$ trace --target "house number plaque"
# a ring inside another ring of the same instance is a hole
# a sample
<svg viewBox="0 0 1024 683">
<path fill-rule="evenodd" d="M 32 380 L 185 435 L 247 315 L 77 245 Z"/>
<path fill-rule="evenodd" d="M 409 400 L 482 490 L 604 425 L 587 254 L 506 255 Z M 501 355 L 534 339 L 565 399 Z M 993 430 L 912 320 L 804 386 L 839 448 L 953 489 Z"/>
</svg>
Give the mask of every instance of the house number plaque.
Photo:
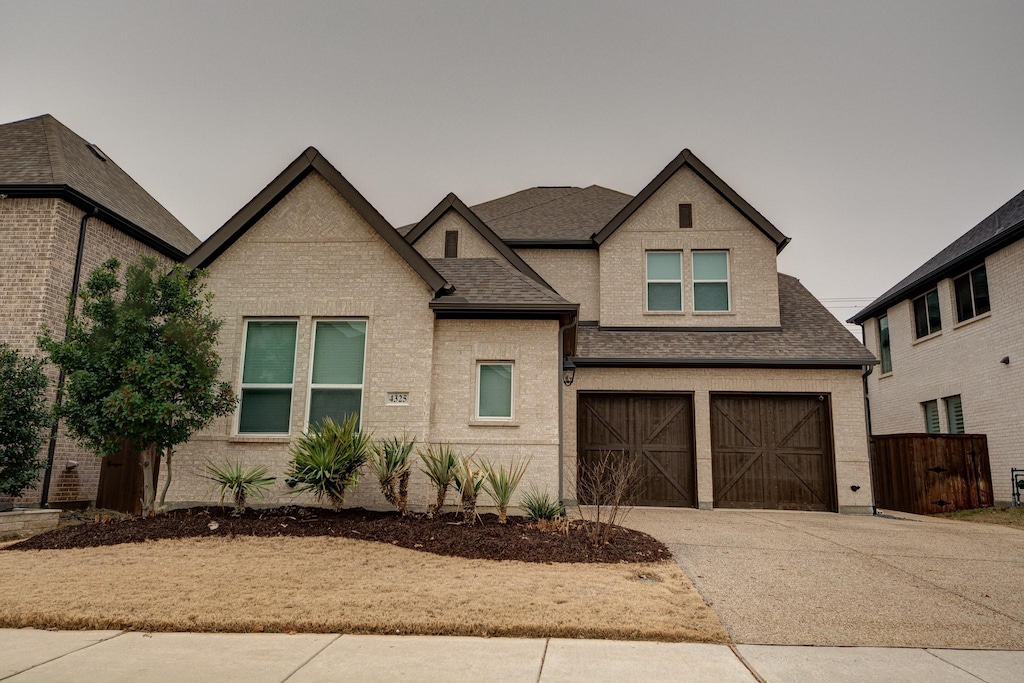
<svg viewBox="0 0 1024 683">
<path fill-rule="evenodd" d="M 386 395 L 386 404 L 390 406 L 395 406 L 410 405 L 409 392 L 388 392 Z"/>
</svg>

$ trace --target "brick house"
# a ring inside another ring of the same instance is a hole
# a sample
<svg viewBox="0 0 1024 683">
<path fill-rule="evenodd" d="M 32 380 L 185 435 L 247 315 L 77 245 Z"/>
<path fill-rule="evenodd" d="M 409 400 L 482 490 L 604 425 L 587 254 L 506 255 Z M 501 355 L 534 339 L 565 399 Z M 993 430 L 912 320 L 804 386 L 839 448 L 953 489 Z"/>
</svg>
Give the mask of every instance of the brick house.
<svg viewBox="0 0 1024 683">
<path fill-rule="evenodd" d="M 339 171 L 310 147 L 189 257 L 187 264 L 208 269 L 216 314 L 226 320 L 221 333 L 222 373 L 240 394 L 240 408 L 179 448 L 170 500 L 209 500 L 215 493 L 199 473 L 205 460 L 266 464 L 279 479 L 268 501 L 290 500 L 282 475 L 291 441 L 312 421 L 359 412 L 362 427 L 382 437 L 406 432 L 422 442 L 445 442 L 487 460 L 532 458 L 525 483 L 572 500 L 576 458 L 625 449 L 640 456 L 646 476 L 636 501 L 646 505 L 872 511 L 861 372 L 876 361 L 795 278 L 777 273 L 776 256 L 789 240 L 689 151 L 682 152 L 635 197 L 599 187 L 536 187 L 472 207 L 450 194 L 417 224 L 395 230 Z M 383 506 L 375 487 L 365 482 L 345 499 L 352 505 Z M 410 502 L 424 506 L 430 494 L 415 467 Z"/>
<path fill-rule="evenodd" d="M 1024 468 L 1024 437 L 1018 429 L 1024 409 L 1024 381 L 1017 366 L 1024 358 L 1024 260 L 1024 192 L 1021 192 L 850 319 L 863 327 L 865 344 L 881 358 L 881 364 L 867 378 L 871 430 L 874 434 L 909 433 L 971 433 L 987 435 L 994 497 L 998 504 L 1011 501 L 1011 468 Z"/>
<path fill-rule="evenodd" d="M 27 354 L 39 355 L 35 340 L 44 326 L 57 332 L 64 330 L 68 297 L 91 270 L 113 256 L 127 263 L 145 254 L 169 263 L 182 260 L 200 241 L 95 145 L 87 142 L 50 115 L 0 125 L 0 264 L 0 339 Z M 45 488 L 46 502 L 64 504 L 94 501 L 101 462 L 94 454 L 81 451 L 61 429 L 52 443 L 53 463 L 50 479 L 39 488 L 27 491 L 19 503 L 40 503 Z M 57 373 L 50 367 L 53 383 L 51 399 L 56 392 Z M 47 459 L 52 445 L 46 443 L 40 457 Z"/>
</svg>

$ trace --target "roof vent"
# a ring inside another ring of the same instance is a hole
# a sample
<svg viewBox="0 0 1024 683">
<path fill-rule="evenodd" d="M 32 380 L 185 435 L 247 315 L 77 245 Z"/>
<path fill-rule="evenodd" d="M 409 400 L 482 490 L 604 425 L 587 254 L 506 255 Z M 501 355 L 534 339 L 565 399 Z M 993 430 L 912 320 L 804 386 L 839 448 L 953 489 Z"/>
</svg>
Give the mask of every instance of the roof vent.
<svg viewBox="0 0 1024 683">
<path fill-rule="evenodd" d="M 107 158 L 97 145 L 90 143 L 85 144 L 89 150 L 101 161 L 106 162 Z"/>
</svg>

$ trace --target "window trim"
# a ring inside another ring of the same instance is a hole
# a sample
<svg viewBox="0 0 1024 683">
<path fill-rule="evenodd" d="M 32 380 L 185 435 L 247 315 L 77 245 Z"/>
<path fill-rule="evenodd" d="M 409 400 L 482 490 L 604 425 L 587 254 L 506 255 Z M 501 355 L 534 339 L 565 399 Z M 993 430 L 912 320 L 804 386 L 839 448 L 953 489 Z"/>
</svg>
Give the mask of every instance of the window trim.
<svg viewBox="0 0 1024 683">
<path fill-rule="evenodd" d="M 658 315 L 666 314 L 677 315 L 685 312 L 685 301 L 683 285 L 684 280 L 683 257 L 683 250 L 671 249 L 650 249 L 644 251 L 644 274 L 645 278 L 644 291 L 644 313 Z M 680 308 L 676 310 L 649 310 L 649 287 L 651 283 L 660 284 L 678 284 L 679 290 Z M 649 262 L 648 255 L 653 253 L 665 253 L 676 254 L 679 259 L 679 269 L 680 275 L 678 280 L 670 279 L 649 279 Z"/>
<path fill-rule="evenodd" d="M 254 317 L 252 318 L 243 318 L 243 329 L 239 360 L 238 389 L 237 393 L 238 405 L 235 411 L 233 437 L 282 437 L 291 435 L 292 421 L 294 414 L 295 390 L 295 373 L 297 362 L 299 346 L 299 317 Z M 248 327 L 250 322 L 295 322 L 295 337 L 292 376 L 291 384 L 244 383 L 245 355 L 247 345 Z M 242 398 L 243 390 L 247 388 L 259 389 L 264 388 L 281 388 L 287 386 L 292 394 L 289 403 L 288 428 L 287 432 L 240 432 L 240 426 L 242 411 Z"/>
<path fill-rule="evenodd" d="M 681 229 L 688 229 L 693 228 L 693 204 L 689 202 L 681 202 L 679 205 L 679 223 L 678 227 Z M 684 215 L 687 220 L 684 222 Z"/>
<path fill-rule="evenodd" d="M 693 310 L 694 314 L 728 314 L 733 312 L 732 305 L 731 266 L 730 250 L 726 249 L 700 249 L 691 251 L 691 291 Z M 727 309 L 721 310 L 698 310 L 696 303 L 696 283 L 726 283 L 726 288 L 728 305 Z M 711 253 L 722 253 L 726 255 L 726 277 L 724 280 L 718 279 L 697 279 L 694 258 L 699 254 L 709 254 Z"/>
<path fill-rule="evenodd" d="M 365 386 L 367 350 L 367 339 L 369 335 L 369 322 L 367 318 L 349 317 L 323 317 L 312 319 L 310 342 L 305 412 L 304 421 L 304 429 L 309 430 L 309 416 L 311 408 L 311 397 L 314 386 L 312 377 L 315 357 L 315 347 L 317 323 L 341 321 L 348 322 L 364 322 L 364 330 L 363 364 L 360 385 L 348 384 L 317 384 L 315 388 L 320 389 L 360 389 L 359 422 L 359 431 L 361 432 L 364 424 Z"/>
<path fill-rule="evenodd" d="M 925 433 L 930 434 L 942 434 L 941 427 L 941 413 L 939 410 L 938 400 L 936 399 L 921 402 L 921 404 L 925 425 Z M 928 406 L 934 406 L 935 410 L 936 432 L 929 431 Z"/>
<path fill-rule="evenodd" d="M 937 286 L 920 295 L 911 299 L 911 315 L 913 323 L 915 342 L 933 337 L 942 332 L 942 321 L 941 300 Z M 925 314 L 928 330 L 926 334 L 918 336 L 918 330 L 916 304 L 919 300 L 925 300 Z M 939 324 L 937 328 L 932 329 L 928 308 L 927 297 L 933 293 L 936 295 L 936 304 L 938 311 L 938 320 Z"/>
<path fill-rule="evenodd" d="M 506 423 L 514 421 L 516 414 L 516 402 L 515 398 L 516 384 L 515 360 L 476 360 L 476 377 L 474 419 L 480 421 L 491 423 L 495 422 Z M 497 365 L 507 365 L 510 369 L 510 385 L 509 389 L 510 395 L 510 416 L 480 416 L 481 383 L 481 368 L 486 365 L 490 366 Z"/>
<path fill-rule="evenodd" d="M 952 434 L 966 434 L 966 421 L 963 412 L 963 407 L 962 394 L 954 394 L 956 395 L 945 396 L 942 400 L 946 415 L 947 429 L 947 433 Z M 963 427 L 963 431 L 957 432 L 953 431 L 954 425 L 950 418 L 950 401 L 955 398 L 960 407 L 960 421 Z"/>
<path fill-rule="evenodd" d="M 953 302 L 953 306 L 956 325 L 969 322 L 984 316 L 991 314 L 991 288 L 988 286 L 989 310 L 979 313 L 977 307 L 973 274 L 977 271 L 985 269 L 986 287 L 988 283 L 987 268 L 985 262 L 957 276 L 951 278 L 951 286 Z M 956 285 L 957 281 L 965 277 L 967 278 L 970 294 L 971 315 L 962 319 L 960 317 L 960 313 L 959 298 Z"/>
<path fill-rule="evenodd" d="M 876 331 L 878 343 L 880 366 L 880 371 L 882 375 L 888 375 L 892 373 L 892 355 L 891 332 L 888 319 L 888 314 L 886 313 L 876 318 Z M 885 335 L 887 344 L 883 345 L 882 330 L 882 320 L 885 319 Z M 886 369 L 886 346 L 888 351 L 888 369 Z"/>
</svg>

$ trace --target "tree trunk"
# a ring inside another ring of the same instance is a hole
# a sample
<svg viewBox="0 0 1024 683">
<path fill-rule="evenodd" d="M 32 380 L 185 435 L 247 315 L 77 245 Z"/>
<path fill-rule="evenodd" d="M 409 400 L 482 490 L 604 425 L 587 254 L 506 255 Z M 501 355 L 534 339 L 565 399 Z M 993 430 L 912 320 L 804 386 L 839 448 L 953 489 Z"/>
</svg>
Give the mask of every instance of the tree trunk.
<svg viewBox="0 0 1024 683">
<path fill-rule="evenodd" d="M 165 499 L 172 479 L 172 463 L 173 449 L 169 447 L 165 449 L 166 471 L 166 476 L 164 484 L 162 488 L 159 500 L 158 509 L 161 513 L 166 511 Z"/>
<path fill-rule="evenodd" d="M 142 468 L 143 480 L 143 496 L 142 500 L 141 513 L 143 517 L 148 517 L 152 515 L 154 510 L 155 490 L 154 484 L 152 480 L 154 449 L 147 447 L 140 450 L 140 467 Z"/>
<path fill-rule="evenodd" d="M 400 475 L 399 480 L 398 507 L 402 516 L 408 516 L 408 494 L 409 482 L 411 471 L 407 469 Z"/>
</svg>

